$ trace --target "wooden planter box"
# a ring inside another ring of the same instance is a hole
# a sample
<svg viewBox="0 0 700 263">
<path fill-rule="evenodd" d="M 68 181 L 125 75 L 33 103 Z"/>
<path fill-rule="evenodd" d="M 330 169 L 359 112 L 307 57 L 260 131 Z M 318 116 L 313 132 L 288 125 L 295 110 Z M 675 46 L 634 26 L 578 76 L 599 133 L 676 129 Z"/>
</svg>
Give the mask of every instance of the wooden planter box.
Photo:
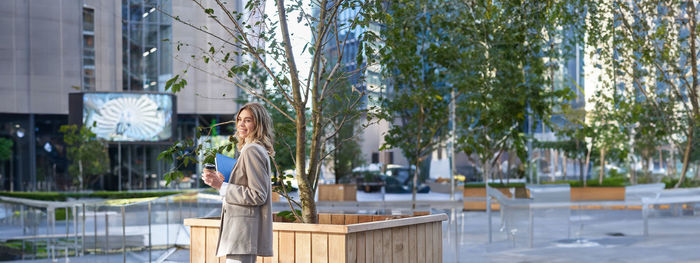
<svg viewBox="0 0 700 263">
<path fill-rule="evenodd" d="M 464 187 L 463 189 L 464 205 L 463 210 L 482 211 L 486 210 L 486 189 L 483 187 L 476 188 Z M 528 193 L 524 187 L 516 187 L 515 192 L 516 198 L 528 198 Z M 495 188 L 500 191 L 506 196 L 510 198 L 512 197 L 510 190 L 512 188 Z M 497 203 L 491 203 L 491 210 L 499 210 L 501 206 Z"/>
<path fill-rule="evenodd" d="M 258 257 L 257 262 L 266 263 L 271 262 L 275 263 L 288 262 L 302 263 L 307 262 L 392 262 L 400 263 L 409 262 L 442 262 L 442 221 L 447 220 L 447 215 L 443 214 L 409 217 L 331 214 L 319 214 L 319 224 L 309 224 L 273 222 L 273 257 Z M 225 262 L 225 257 L 215 257 L 219 228 L 219 218 L 190 218 L 184 220 L 184 224 L 191 227 L 190 262 Z"/>
<path fill-rule="evenodd" d="M 357 187 L 355 184 L 318 184 L 318 201 L 356 201 Z"/>
<path fill-rule="evenodd" d="M 625 201 L 625 187 L 571 187 L 571 201 Z"/>
</svg>

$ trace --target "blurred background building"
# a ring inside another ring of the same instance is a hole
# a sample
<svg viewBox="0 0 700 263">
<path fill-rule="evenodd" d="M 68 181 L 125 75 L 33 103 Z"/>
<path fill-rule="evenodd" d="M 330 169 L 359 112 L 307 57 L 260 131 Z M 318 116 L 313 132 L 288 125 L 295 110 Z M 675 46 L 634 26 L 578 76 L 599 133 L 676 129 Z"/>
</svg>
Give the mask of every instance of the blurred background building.
<svg viewBox="0 0 700 263">
<path fill-rule="evenodd" d="M 239 91 L 223 81 L 193 69 L 190 56 L 214 41 L 211 37 L 173 19 L 174 16 L 187 17 L 187 23 L 211 28 L 216 31 L 204 12 L 190 1 L 140 0 L 40 0 L 35 1 L 9 0 L 0 2 L 0 98 L 0 137 L 13 141 L 11 158 L 0 165 L 0 190 L 66 190 L 72 183 L 67 171 L 68 162 L 59 127 L 69 122 L 69 94 L 83 92 L 167 93 L 164 86 L 167 80 L 187 69 L 187 87 L 176 95 L 176 126 L 170 140 L 144 143 L 140 142 L 109 143 L 110 170 L 99 183 L 88 187 L 94 189 L 135 189 L 162 188 L 160 177 L 171 165 L 157 160 L 157 155 L 173 141 L 193 137 L 197 126 L 208 126 L 230 120 L 238 107 L 234 101 Z M 242 4 L 237 0 L 229 3 L 231 10 L 242 10 Z M 185 176 L 193 175 L 195 166 L 186 167 Z M 218 134 L 231 134 L 232 130 L 218 129 Z M 224 99 L 209 99 L 220 98 L 223 93 L 229 95 Z M 173 38 L 180 41 L 180 51 Z M 123 174 L 118 183 L 117 173 Z"/>
</svg>

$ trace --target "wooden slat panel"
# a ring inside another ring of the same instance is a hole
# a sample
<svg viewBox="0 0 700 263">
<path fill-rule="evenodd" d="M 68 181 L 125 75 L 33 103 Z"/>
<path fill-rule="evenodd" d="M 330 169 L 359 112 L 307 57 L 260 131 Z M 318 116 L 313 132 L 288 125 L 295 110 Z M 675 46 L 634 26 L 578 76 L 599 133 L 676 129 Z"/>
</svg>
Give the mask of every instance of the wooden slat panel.
<svg viewBox="0 0 700 263">
<path fill-rule="evenodd" d="M 372 222 L 373 216 L 371 215 L 359 215 L 358 218 L 358 223 Z"/>
<path fill-rule="evenodd" d="M 330 262 L 328 256 L 328 234 L 324 233 L 311 233 L 311 247 L 312 249 L 311 262 L 326 263 Z"/>
<path fill-rule="evenodd" d="M 408 243 L 406 239 L 408 238 L 408 231 L 407 227 L 399 227 L 395 228 L 392 228 L 392 246 L 393 262 L 408 262 Z"/>
<path fill-rule="evenodd" d="M 263 262 L 263 257 L 261 256 L 257 256 L 256 258 L 256 262 Z"/>
<path fill-rule="evenodd" d="M 306 263 L 311 262 L 311 232 L 295 232 L 295 257 L 296 263 Z"/>
<path fill-rule="evenodd" d="M 263 261 L 262 259 L 262 263 L 272 263 L 272 257 L 262 257 Z"/>
<path fill-rule="evenodd" d="M 357 237 L 356 244 L 357 250 L 356 248 L 357 259 L 357 263 L 365 263 L 366 261 L 366 256 L 365 249 L 366 251 L 365 244 L 366 246 L 365 240 L 365 236 L 366 232 L 360 232 L 355 236 Z"/>
<path fill-rule="evenodd" d="M 273 231 L 301 232 L 314 232 L 337 233 L 343 233 L 341 234 L 349 233 L 347 225 L 318 224 L 287 223 L 279 222 L 273 224 Z M 368 230 L 367 228 L 362 231 Z M 360 232 L 358 231 L 351 231 L 354 232 Z M 380 226 L 374 226 L 377 227 L 382 227 Z"/>
<path fill-rule="evenodd" d="M 359 216 L 357 215 L 345 215 L 345 224 L 347 225 L 351 224 L 355 224 L 359 222 Z"/>
<path fill-rule="evenodd" d="M 226 258 L 225 256 L 223 257 L 218 257 L 219 261 L 217 262 L 222 263 L 226 263 Z"/>
<path fill-rule="evenodd" d="M 347 184 L 346 186 L 345 184 L 344 195 L 344 200 L 347 201 L 355 201 L 357 200 L 356 195 L 357 197 L 357 186 L 354 184 Z"/>
<path fill-rule="evenodd" d="M 346 254 L 347 262 L 351 262 L 353 263 L 357 261 L 357 237 L 358 233 L 354 233 L 352 234 L 348 234 L 347 237 L 346 250 L 347 248 Z"/>
<path fill-rule="evenodd" d="M 328 262 L 332 263 L 339 262 L 344 262 L 347 258 L 346 243 L 347 245 L 346 239 L 346 235 L 340 234 L 328 234 Z"/>
<path fill-rule="evenodd" d="M 391 217 L 392 216 L 380 215 L 375 215 L 373 216 L 372 217 L 372 221 L 382 221 L 386 220 L 386 219 Z"/>
<path fill-rule="evenodd" d="M 408 241 L 409 261 L 411 263 L 416 263 L 417 261 L 417 239 L 416 241 L 417 234 L 417 230 L 415 225 L 408 227 Z"/>
<path fill-rule="evenodd" d="M 206 236 L 205 243 L 206 244 L 205 257 L 206 257 L 205 262 L 210 263 L 215 263 L 219 261 L 219 260 L 216 256 L 216 252 L 217 244 L 218 240 L 219 230 L 220 229 L 216 228 L 207 227 L 205 231 Z"/>
<path fill-rule="evenodd" d="M 331 224 L 336 224 L 341 225 L 345 224 L 345 216 L 342 214 L 335 214 L 331 215 Z"/>
<path fill-rule="evenodd" d="M 405 227 L 400 227 L 400 231 L 402 238 L 402 243 L 404 247 L 404 249 L 401 255 L 400 256 L 405 259 L 403 262 L 408 262 L 409 252 L 410 246 L 409 248 L 409 243 L 408 239 L 409 237 L 408 233 L 409 231 L 409 227 L 407 226 Z"/>
<path fill-rule="evenodd" d="M 417 262 L 426 262 L 426 234 L 425 236 L 426 230 L 426 224 L 421 224 L 416 226 L 416 241 L 417 245 L 416 258 Z"/>
<path fill-rule="evenodd" d="M 376 231 L 372 231 L 373 235 L 374 242 L 373 247 L 374 253 L 373 258 L 373 262 L 378 263 L 384 262 L 382 257 L 383 253 L 383 231 L 381 230 L 374 230 Z"/>
<path fill-rule="evenodd" d="M 271 259 L 271 262 L 274 263 L 278 263 L 279 261 L 279 232 L 277 231 L 273 231 L 273 255 Z"/>
<path fill-rule="evenodd" d="M 322 184 L 318 186 L 318 201 L 356 201 L 356 185 L 352 184 L 338 184 L 326 185 Z"/>
<path fill-rule="evenodd" d="M 331 215 L 329 214 L 318 214 L 318 223 L 321 224 L 331 224 Z"/>
<path fill-rule="evenodd" d="M 342 233 L 347 233 L 360 232 L 381 229 L 399 227 L 412 225 L 416 225 L 422 223 L 435 222 L 444 221 L 448 219 L 446 214 L 434 214 L 436 215 L 431 215 L 406 218 L 376 222 L 372 224 L 358 224 L 341 226 L 331 225 L 327 225 L 330 227 L 345 227 L 346 232 L 339 232 Z M 302 231 L 299 229 L 294 229 L 294 231 Z M 327 229 L 330 231 L 335 231 L 335 229 Z M 304 225 L 314 225 L 312 224 L 301 224 Z M 300 225 L 298 224 L 288 224 L 291 225 Z M 278 224 L 284 224 L 283 222 Z"/>
<path fill-rule="evenodd" d="M 421 224 L 425 226 L 425 240 L 426 238 L 425 247 L 425 256 L 426 260 L 425 261 L 426 263 L 430 263 L 434 262 L 432 257 L 433 253 L 433 244 L 432 240 L 433 234 L 433 230 L 432 223 L 424 223 L 426 224 Z"/>
<path fill-rule="evenodd" d="M 205 227 L 199 227 L 191 226 L 191 237 L 190 262 L 204 263 L 206 258 L 204 252 L 205 254 L 206 238 Z"/>
<path fill-rule="evenodd" d="M 369 263 L 373 263 L 374 255 L 374 236 L 372 231 L 367 231 L 369 232 L 365 232 L 365 261 Z"/>
<path fill-rule="evenodd" d="M 284 231 L 279 231 L 279 254 L 278 258 L 280 263 L 287 263 L 285 262 L 293 263 L 295 259 L 295 236 L 294 232 Z"/>
<path fill-rule="evenodd" d="M 438 263 L 442 263 L 442 238 L 441 236 L 442 226 L 441 222 L 434 222 L 433 224 L 432 222 L 433 228 L 433 237 L 434 235 L 433 242 L 434 242 L 433 253 L 434 262 Z"/>
<path fill-rule="evenodd" d="M 392 255 L 393 257 L 392 248 L 392 244 L 393 240 L 392 235 L 392 230 L 390 229 L 384 229 L 379 231 L 383 232 L 382 233 L 382 247 L 383 257 L 382 262 L 392 262 Z"/>
</svg>

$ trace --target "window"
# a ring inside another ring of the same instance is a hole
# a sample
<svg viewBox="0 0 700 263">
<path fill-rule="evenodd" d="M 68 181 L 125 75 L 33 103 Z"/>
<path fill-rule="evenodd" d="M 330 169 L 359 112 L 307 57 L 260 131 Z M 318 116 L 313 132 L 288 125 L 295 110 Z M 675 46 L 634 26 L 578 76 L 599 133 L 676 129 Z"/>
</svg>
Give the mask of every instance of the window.
<svg viewBox="0 0 700 263">
<path fill-rule="evenodd" d="M 83 69 L 83 90 L 91 91 L 95 91 L 95 45 L 94 22 L 94 9 L 86 7 L 83 8 L 82 26 L 83 30 L 82 53 L 83 61 L 82 65 Z"/>
<path fill-rule="evenodd" d="M 372 158 L 371 163 L 379 163 L 379 153 L 377 152 L 373 152 L 372 155 L 371 160 Z"/>
<path fill-rule="evenodd" d="M 124 57 L 123 66 L 123 90 L 127 91 L 142 90 L 146 91 L 163 92 L 165 83 L 172 75 L 172 54 L 170 42 L 163 42 L 163 39 L 170 39 L 172 32 L 171 19 L 157 11 L 159 8 L 168 14 L 171 9 L 171 3 L 167 1 L 143 0 L 122 0 L 122 37 Z"/>
</svg>

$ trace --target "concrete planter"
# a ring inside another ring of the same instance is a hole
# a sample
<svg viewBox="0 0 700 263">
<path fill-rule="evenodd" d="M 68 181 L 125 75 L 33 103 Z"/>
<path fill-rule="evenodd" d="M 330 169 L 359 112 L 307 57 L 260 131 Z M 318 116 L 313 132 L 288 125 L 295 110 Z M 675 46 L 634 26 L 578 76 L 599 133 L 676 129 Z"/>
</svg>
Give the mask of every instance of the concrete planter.
<svg viewBox="0 0 700 263">
<path fill-rule="evenodd" d="M 447 220 L 447 216 L 443 214 L 406 217 L 394 216 L 327 214 L 319 214 L 319 224 L 310 224 L 273 222 L 273 257 L 258 257 L 256 262 L 293 262 L 297 263 L 310 262 L 442 262 L 442 221 Z M 226 262 L 224 257 L 215 257 L 219 228 L 219 218 L 186 218 L 184 224 L 191 227 L 190 262 Z"/>
</svg>

